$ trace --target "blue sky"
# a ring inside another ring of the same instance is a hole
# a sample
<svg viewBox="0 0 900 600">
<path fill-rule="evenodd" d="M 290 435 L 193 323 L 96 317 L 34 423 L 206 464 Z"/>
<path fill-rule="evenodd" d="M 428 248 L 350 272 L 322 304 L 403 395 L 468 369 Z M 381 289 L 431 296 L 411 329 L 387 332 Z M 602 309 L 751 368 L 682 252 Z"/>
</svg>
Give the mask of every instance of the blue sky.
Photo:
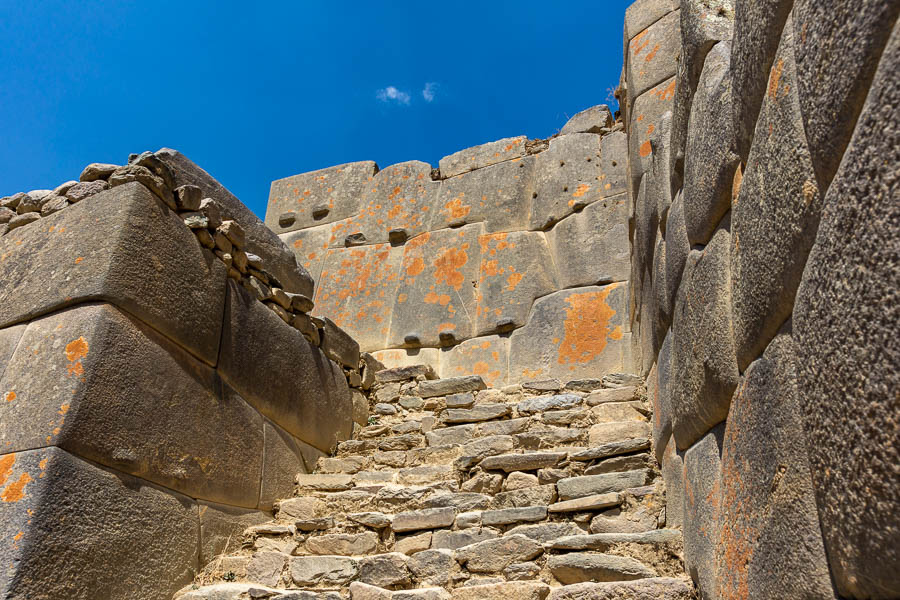
<svg viewBox="0 0 900 600">
<path fill-rule="evenodd" d="M 593 104 L 609 103 L 620 74 L 624 1 L 339 2 L 80 2 L 0 2 L 0 196 L 55 185 L 76 177 L 88 162 L 125 163 L 128 153 L 173 146 L 201 165 L 262 217 L 271 180 L 349 161 L 374 160 L 382 167 L 414 158 L 432 163 L 457 150 L 507 136 L 548 137 L 560 129 L 568 117 Z"/>
</svg>

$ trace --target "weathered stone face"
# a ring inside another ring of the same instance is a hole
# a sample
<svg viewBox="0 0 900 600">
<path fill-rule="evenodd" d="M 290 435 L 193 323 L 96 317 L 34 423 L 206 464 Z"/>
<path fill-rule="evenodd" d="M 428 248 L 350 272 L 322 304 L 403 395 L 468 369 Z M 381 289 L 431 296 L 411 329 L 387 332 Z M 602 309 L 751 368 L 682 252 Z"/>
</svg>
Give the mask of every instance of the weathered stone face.
<svg viewBox="0 0 900 600">
<path fill-rule="evenodd" d="M 438 334 L 450 333 L 459 341 L 473 336 L 473 319 L 476 303 L 475 290 L 472 282 L 477 281 L 479 265 L 479 245 L 480 225 L 470 225 L 457 229 L 448 229 L 423 234 L 405 244 L 399 273 L 400 281 L 397 291 L 388 341 L 388 346 L 403 346 L 406 335 L 417 334 L 420 345 L 436 347 L 442 344 Z"/>
<path fill-rule="evenodd" d="M 662 81 L 671 77 L 675 71 L 676 59 L 681 48 L 680 21 L 680 10 L 676 9 L 653 23 L 636 35 L 628 42 L 625 74 L 629 92 L 632 98 L 636 98 Z"/>
<path fill-rule="evenodd" d="M 509 338 L 494 335 L 475 338 L 466 341 L 441 354 L 440 361 L 440 369 L 445 377 L 453 377 L 467 375 L 479 375 L 489 387 L 498 388 L 506 384 L 508 379 Z"/>
<path fill-rule="evenodd" d="M 709 431 L 684 453 L 684 493 L 683 518 L 685 569 L 700 589 L 703 596 L 715 598 L 717 589 L 715 573 L 716 559 L 716 550 L 720 537 L 719 507 L 721 500 L 721 460 L 724 423 Z"/>
<path fill-rule="evenodd" d="M 80 456 L 196 497 L 246 507 L 257 506 L 263 449 L 262 418 L 230 389 L 221 389 L 213 370 L 190 356 L 150 328 L 107 305 L 85 305 L 30 322 L 0 381 L 7 399 L 0 407 L 0 438 L 6 440 L 6 451 L 21 451 L 56 444 Z M 43 368 L 34 370 L 35 360 L 39 359 Z"/>
<path fill-rule="evenodd" d="M 547 150 L 537 155 L 535 164 L 534 181 L 534 199 L 529 227 L 534 230 L 544 230 L 573 212 L 576 205 L 585 206 L 605 196 L 603 183 L 600 179 L 600 137 L 594 134 L 572 134 L 552 139 Z"/>
<path fill-rule="evenodd" d="M 210 252 L 204 250 L 177 216 L 143 186 L 132 182 L 104 192 L 43 219 L 37 224 L 15 230 L 0 238 L 0 253 L 7 258 L 0 264 L 0 326 L 34 317 L 76 302 L 92 299 L 103 299 L 117 305 L 153 327 L 209 364 L 215 364 L 221 327 L 221 312 L 224 300 L 225 268 Z"/>
<path fill-rule="evenodd" d="M 452 226 L 483 222 L 487 233 L 522 230 L 527 229 L 531 203 L 534 157 L 523 156 L 441 181 L 439 197 L 427 214 L 428 230 L 434 230 Z"/>
<path fill-rule="evenodd" d="M 158 600 L 168 600 L 180 588 L 192 580 L 198 569 L 198 527 L 197 506 L 191 499 L 130 476 L 100 468 L 59 448 L 48 448 L 0 455 L 0 472 L 5 483 L 0 511 L 0 535 L 8 541 L 0 552 L 4 565 L 14 565 L 17 576 L 0 578 L 0 590 L 13 597 L 107 598 L 119 600 L 136 597 Z M 35 576 L 42 573 L 56 573 L 56 577 Z"/>
<path fill-rule="evenodd" d="M 799 405 L 793 341 L 789 329 L 774 338 L 761 358 L 751 364 L 735 394 L 724 433 L 719 514 L 720 538 L 716 546 L 716 577 L 719 597 L 833 597 L 831 585 L 806 452 L 807 447 Z"/>
<path fill-rule="evenodd" d="M 676 87 L 676 80 L 674 76 L 651 88 L 634 100 L 628 116 L 629 120 L 628 133 L 628 152 L 630 167 L 632 193 L 635 192 L 641 176 L 651 168 L 653 151 L 651 136 L 661 124 L 661 120 L 664 114 L 672 110 Z"/>
<path fill-rule="evenodd" d="M 807 256 L 815 238 L 821 211 L 822 201 L 806 141 L 796 93 L 798 80 L 795 70 L 793 28 L 789 18 L 773 68 L 739 194 L 733 208 L 733 230 L 731 257 L 733 280 L 732 288 L 735 342 L 739 368 L 744 369 L 760 353 L 792 311 L 794 298 L 802 276 Z"/>
<path fill-rule="evenodd" d="M 266 219 L 266 225 L 278 234 L 306 227 L 338 221 L 359 214 L 363 192 L 375 176 L 378 167 L 371 160 L 335 166 L 274 181 L 271 186 Z"/>
<path fill-rule="evenodd" d="M 344 374 L 339 367 L 327 359 L 319 349 L 309 343 L 298 330 L 287 326 L 280 318 L 241 287 L 229 281 L 225 322 L 218 367 L 221 377 L 249 403 L 297 438 L 325 451 L 330 450 L 337 441 L 349 438 L 352 427 L 352 401 Z M 285 377 L 284 373 L 293 373 L 293 377 Z M 273 347 L 280 351 L 271 352 Z"/>
<path fill-rule="evenodd" d="M 524 156 L 526 151 L 525 146 L 526 136 L 519 136 L 498 140 L 463 150 L 442 158 L 439 163 L 441 177 L 447 179 L 467 172 Z"/>
<path fill-rule="evenodd" d="M 622 283 L 602 287 L 590 287 L 553 293 L 538 300 L 535 304 L 527 324 L 513 333 L 510 339 L 510 383 L 552 377 L 568 380 L 586 377 L 593 373 L 621 371 L 626 334 L 624 330 L 627 325 L 625 310 L 626 289 Z"/>
<path fill-rule="evenodd" d="M 476 294 L 476 334 L 492 333 L 501 329 L 503 325 L 511 323 L 514 328 L 525 324 L 535 299 L 558 289 L 557 276 L 546 239 L 541 232 L 524 232 L 500 233 L 481 235 L 478 239 L 480 250 L 480 270 Z"/>
<path fill-rule="evenodd" d="M 559 272 L 559 287 L 564 288 L 588 285 L 605 284 L 627 280 L 629 273 L 630 249 L 628 241 L 628 197 L 622 194 L 594 202 L 579 212 L 569 216 L 558 223 L 546 235 Z"/>
<path fill-rule="evenodd" d="M 895 72 L 900 61 L 900 36 L 896 27 L 883 55 L 843 163 L 825 195 L 823 214 L 797 296 L 793 317 L 800 404 L 805 420 L 810 464 L 826 551 L 839 594 L 850 596 L 890 597 L 897 588 L 900 559 L 895 533 L 899 529 L 896 464 L 900 464 L 896 430 L 899 349 L 897 335 L 900 280 L 898 276 L 898 182 L 896 176 L 900 145 L 897 128 L 886 124 L 897 123 L 900 91 Z"/>
</svg>

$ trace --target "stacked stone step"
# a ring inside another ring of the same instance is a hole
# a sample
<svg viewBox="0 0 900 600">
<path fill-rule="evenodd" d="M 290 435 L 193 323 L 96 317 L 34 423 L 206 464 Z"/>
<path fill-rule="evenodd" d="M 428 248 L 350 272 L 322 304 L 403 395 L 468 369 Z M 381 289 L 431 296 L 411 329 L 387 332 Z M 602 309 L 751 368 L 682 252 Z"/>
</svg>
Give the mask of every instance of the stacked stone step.
<svg viewBox="0 0 900 600">
<path fill-rule="evenodd" d="M 195 585 L 182 591 L 181 600 L 248 598 L 327 600 L 517 598 L 690 598 L 693 591 L 683 571 L 681 530 L 666 529 L 664 492 L 650 448 L 650 414 L 639 379 L 616 374 L 599 380 L 539 381 L 489 390 L 479 376 L 438 379 L 428 365 L 415 365 L 378 372 L 370 396 L 370 423 L 337 447 L 334 456 L 319 459 L 315 474 L 298 474 L 296 496 L 277 503 L 274 521 L 246 529 L 241 552 L 214 560 Z"/>
</svg>

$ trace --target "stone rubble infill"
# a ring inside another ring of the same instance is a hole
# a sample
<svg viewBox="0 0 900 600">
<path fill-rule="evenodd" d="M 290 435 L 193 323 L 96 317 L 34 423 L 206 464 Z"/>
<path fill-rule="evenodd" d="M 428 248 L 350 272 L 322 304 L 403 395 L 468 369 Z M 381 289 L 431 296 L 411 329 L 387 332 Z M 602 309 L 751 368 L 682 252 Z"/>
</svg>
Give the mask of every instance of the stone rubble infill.
<svg viewBox="0 0 900 600">
<path fill-rule="evenodd" d="M 648 425 L 650 415 L 641 385 L 628 375 L 571 383 L 540 382 L 489 390 L 478 376 L 438 380 L 430 368 L 418 365 L 367 373 L 372 384 L 368 397 L 370 415 L 376 405 L 390 407 L 356 430 L 354 438 L 339 444 L 334 456 L 320 458 L 315 474 L 297 474 L 296 496 L 276 502 L 275 521 L 246 529 L 240 551 L 213 561 L 194 585 L 182 590 L 184 599 L 269 598 L 324 600 L 408 599 L 425 598 L 464 600 L 630 598 L 691 599 L 693 590 L 683 571 L 681 530 L 666 528 L 665 502 L 658 467 L 651 452 L 649 435 L 628 436 L 591 445 L 593 427 L 629 433 Z"/>
<path fill-rule="evenodd" d="M 362 371 L 368 367 L 373 372 L 384 368 L 371 355 L 361 356 L 358 343 L 329 319 L 319 319 L 308 314 L 314 309 L 314 302 L 305 295 L 286 291 L 276 277 L 266 270 L 261 258 L 244 250 L 247 243 L 246 232 L 236 220 L 223 220 L 221 208 L 214 198 L 204 198 L 201 188 L 193 185 L 174 186 L 175 178 L 171 168 L 151 151 L 131 155 L 127 165 L 93 163 L 86 166 L 77 181 L 67 181 L 53 190 L 35 190 L 0 198 L 0 236 L 41 219 L 113 187 L 132 182 L 141 183 L 157 196 L 169 209 L 177 213 L 184 223 L 195 235 L 200 245 L 213 253 L 224 263 L 229 277 L 249 292 L 251 296 L 264 304 L 287 324 L 299 330 L 310 343 L 320 347 L 327 357 L 342 367 L 350 387 L 368 389 L 374 381 L 363 387 Z"/>
</svg>

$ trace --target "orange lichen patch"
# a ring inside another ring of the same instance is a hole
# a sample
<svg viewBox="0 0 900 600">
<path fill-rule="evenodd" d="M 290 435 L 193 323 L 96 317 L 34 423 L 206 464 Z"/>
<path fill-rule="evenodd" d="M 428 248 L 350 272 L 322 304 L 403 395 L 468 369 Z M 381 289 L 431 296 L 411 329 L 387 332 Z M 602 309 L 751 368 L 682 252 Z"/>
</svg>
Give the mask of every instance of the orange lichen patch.
<svg viewBox="0 0 900 600">
<path fill-rule="evenodd" d="M 83 336 L 77 339 L 72 341 L 67 344 L 65 350 L 66 356 L 69 361 L 75 361 L 87 356 L 89 350 L 89 346 Z"/>
<path fill-rule="evenodd" d="M 482 349 L 486 349 L 490 347 L 490 342 L 488 341 L 486 341 L 482 343 L 481 346 Z"/>
<path fill-rule="evenodd" d="M 463 194 L 453 199 L 444 205 L 444 211 L 450 218 L 457 219 L 466 217 L 471 212 L 471 206 L 464 204 L 462 200 Z"/>
<path fill-rule="evenodd" d="M 526 378 L 535 378 L 540 377 L 543 373 L 543 369 L 532 369 L 524 368 L 522 371 L 522 376 Z"/>
<path fill-rule="evenodd" d="M 406 271 L 409 276 L 414 277 L 422 273 L 424 269 L 425 264 L 423 258 L 420 256 L 414 258 L 410 263 L 406 265 Z"/>
<path fill-rule="evenodd" d="M 452 330 L 456 328 L 456 324 L 447 322 L 448 323 L 442 323 L 438 325 L 438 332 L 440 333 L 446 331 Z"/>
<path fill-rule="evenodd" d="M 614 288 L 610 287 L 601 291 L 572 294 L 565 299 L 568 305 L 565 309 L 564 327 L 565 335 L 559 347 L 558 356 L 559 364 L 587 363 L 599 355 L 605 348 L 611 332 L 610 321 L 617 313 L 607 303 L 607 297 Z"/>
<path fill-rule="evenodd" d="M 60 408 L 57 414 L 63 415 L 67 414 L 68 411 L 70 407 L 70 403 L 65 403 L 60 406 Z"/>
<path fill-rule="evenodd" d="M 498 262 L 495 258 L 494 260 L 487 260 L 482 263 L 482 271 L 485 276 L 496 276 L 498 273 Z"/>
<path fill-rule="evenodd" d="M 434 262 L 435 270 L 434 276 L 437 283 L 445 283 L 458 291 L 460 290 L 465 278 L 460 270 L 468 261 L 468 256 L 464 249 L 469 245 L 464 243 L 462 248 L 456 248 L 452 247 L 445 249 Z"/>
<path fill-rule="evenodd" d="M 438 294 L 434 292 L 430 291 L 425 295 L 424 300 L 425 302 L 431 304 L 438 304 L 442 306 L 446 306 L 451 300 L 450 296 L 446 294 Z"/>
<path fill-rule="evenodd" d="M 25 488 L 27 484 L 34 480 L 32 478 L 27 472 L 23 472 L 17 480 L 7 485 L 5 489 L 0 494 L 0 499 L 8 503 L 14 503 L 19 501 L 25 497 Z"/>
<path fill-rule="evenodd" d="M 523 278 L 523 273 L 512 272 L 507 279 L 508 287 L 508 291 L 514 291 L 517 286 Z"/>
<path fill-rule="evenodd" d="M 74 261 L 75 264 L 80 264 L 84 259 L 84 257 L 77 257 Z"/>
<path fill-rule="evenodd" d="M 664 88 L 655 88 L 648 93 L 654 94 L 654 95 L 661 100 L 665 101 L 669 101 L 673 99 L 675 94 L 676 86 L 676 80 L 673 78 L 668 85 Z M 639 122 L 641 119 L 639 116 L 638 118 Z"/>
<path fill-rule="evenodd" d="M 19 531 L 16 535 L 12 536 L 14 541 L 18 541 L 24 536 L 24 532 L 23 531 Z"/>
<path fill-rule="evenodd" d="M 408 296 L 406 293 L 400 293 L 397 298 L 397 302 L 399 303 L 403 303 L 407 300 Z"/>
<path fill-rule="evenodd" d="M 642 41 L 648 35 L 649 29 L 646 29 L 634 37 L 631 41 L 629 45 L 632 52 L 635 57 L 642 52 L 649 44 L 650 40 Z"/>
<path fill-rule="evenodd" d="M 620 326 L 616 326 L 613 330 L 608 337 L 613 340 L 617 341 L 623 338 L 623 334 Z"/>
<path fill-rule="evenodd" d="M 641 144 L 639 151 L 639 155 L 643 158 L 648 157 L 652 152 L 652 147 L 651 142 L 648 140 Z"/>
<path fill-rule="evenodd" d="M 660 44 L 656 44 L 649 54 L 647 56 L 644 60 L 648 62 L 652 60 L 660 49 Z"/>
<path fill-rule="evenodd" d="M 772 70 L 769 82 L 767 95 L 773 100 L 777 100 L 778 87 L 782 76 L 784 65 L 783 59 L 779 59 L 777 63 Z"/>
<path fill-rule="evenodd" d="M 655 125 L 651 123 L 651 124 L 648 125 L 647 130 L 647 134 L 645 134 L 649 137 L 655 130 Z"/>
<path fill-rule="evenodd" d="M 429 241 L 431 236 L 430 232 L 426 232 L 407 241 L 405 247 L 405 251 L 408 252 L 409 250 L 421 247 Z"/>
<path fill-rule="evenodd" d="M 573 198 L 579 198 L 589 191 L 591 186 L 589 184 L 581 183 L 572 195 Z"/>
<path fill-rule="evenodd" d="M 7 480 L 13 469 L 16 458 L 16 454 L 8 454 L 0 457 L 0 486 L 2 486 Z"/>
<path fill-rule="evenodd" d="M 5 401 L 10 402 L 14 401 L 17 397 L 17 395 L 15 391 L 9 391 L 5 396 Z"/>
</svg>

